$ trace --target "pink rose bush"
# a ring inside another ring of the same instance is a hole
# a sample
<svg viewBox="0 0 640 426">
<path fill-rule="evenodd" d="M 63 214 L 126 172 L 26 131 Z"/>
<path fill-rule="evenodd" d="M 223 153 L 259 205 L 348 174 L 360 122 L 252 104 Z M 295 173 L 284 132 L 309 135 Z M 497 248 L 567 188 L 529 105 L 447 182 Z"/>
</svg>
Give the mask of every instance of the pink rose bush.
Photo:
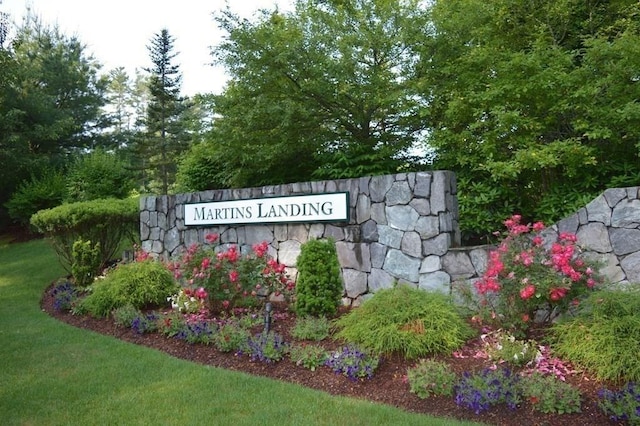
<svg viewBox="0 0 640 426">
<path fill-rule="evenodd" d="M 258 296 L 266 297 L 271 295 L 288 297 L 294 292 L 295 282 L 288 278 L 285 265 L 279 263 L 268 255 L 268 242 L 253 245 L 251 252 L 245 254 L 241 253 L 236 245 L 224 247 L 216 244 L 220 237 L 216 234 L 206 234 L 204 245 L 195 244 L 187 248 L 180 259 L 168 263 L 167 266 L 185 289 L 202 289 L 208 296 L 208 309 L 229 311 L 237 307 L 243 307 L 256 305 Z"/>
<path fill-rule="evenodd" d="M 554 243 L 546 244 L 540 233 L 546 228 L 543 223 L 537 222 L 532 225 L 521 224 L 521 215 L 515 215 L 505 221 L 507 233 L 497 249 L 490 252 L 487 268 L 483 276 L 474 285 L 486 317 L 495 322 L 497 326 L 516 331 L 523 331 L 527 329 L 532 319 L 542 317 L 542 322 L 548 322 L 577 304 L 585 294 L 601 283 L 599 277 L 594 273 L 595 268 L 582 258 L 580 250 L 576 243 L 576 236 L 569 233 L 560 233 Z"/>
</svg>

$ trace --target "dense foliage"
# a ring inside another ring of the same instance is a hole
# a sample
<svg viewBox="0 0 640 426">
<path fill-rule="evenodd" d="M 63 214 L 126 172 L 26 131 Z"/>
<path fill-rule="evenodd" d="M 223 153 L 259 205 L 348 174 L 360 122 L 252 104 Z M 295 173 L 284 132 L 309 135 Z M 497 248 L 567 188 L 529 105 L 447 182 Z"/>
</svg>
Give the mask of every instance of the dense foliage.
<svg viewBox="0 0 640 426">
<path fill-rule="evenodd" d="M 77 37 L 69 37 L 29 16 L 11 39 L 4 20 L 0 48 L 0 173 L 0 224 L 7 221 L 5 204 L 22 182 L 41 178 L 40 170 L 49 165 L 65 171 L 75 155 L 101 147 L 124 154 L 129 169 L 135 171 L 140 191 L 200 190 L 372 175 L 427 168 L 450 169 L 457 174 L 461 226 L 464 242 L 487 242 L 503 217 L 519 212 L 527 221 L 536 218 L 550 224 L 578 209 L 605 188 L 640 185 L 640 119 L 638 73 L 640 66 L 640 6 L 633 0 L 610 2 L 478 0 L 353 0 L 341 1 L 297 0 L 293 11 L 265 10 L 245 20 L 228 8 L 214 16 L 225 37 L 213 50 L 213 61 L 224 66 L 230 79 L 221 95 L 199 95 L 187 101 L 180 96 L 180 74 L 169 31 L 165 29 L 154 36 L 149 47 L 152 66 L 132 81 L 120 68 L 100 77 L 100 67 Z"/>
<path fill-rule="evenodd" d="M 309 240 L 301 246 L 301 252 L 297 260 L 298 275 L 295 293 L 296 297 L 295 309 L 299 316 L 330 316 L 336 313 L 344 291 L 340 271 L 340 265 L 338 261 L 334 240 Z"/>
<path fill-rule="evenodd" d="M 39 171 L 39 175 L 34 175 L 28 180 L 22 181 L 5 204 L 9 217 L 14 221 L 25 226 L 29 224 L 31 216 L 40 210 L 52 208 L 62 204 L 67 197 L 67 177 L 63 172 L 49 167 L 45 167 Z"/>
<path fill-rule="evenodd" d="M 338 329 L 336 336 L 370 349 L 379 354 L 398 352 L 410 359 L 435 354 L 449 353 L 463 345 L 467 338 L 473 334 L 466 322 L 446 296 L 440 293 L 429 292 L 407 286 L 399 285 L 391 289 L 384 289 L 377 292 L 360 307 L 339 318 L 336 322 Z"/>
<path fill-rule="evenodd" d="M 57 27 L 44 25 L 34 14 L 29 13 L 6 45 L 0 45 L 0 163 L 4 166 L 0 170 L 0 208 L 7 201 L 20 183 L 34 176 L 39 180 L 38 170 L 49 166 L 58 166 L 64 163 L 69 153 L 89 146 L 101 125 L 101 108 L 105 103 L 103 95 L 107 80 L 98 75 L 99 65 L 86 51 L 85 45 L 76 37 L 64 36 Z M 6 221 L 6 211 L 0 211 L 0 225 Z"/>
<path fill-rule="evenodd" d="M 120 265 L 106 275 L 103 279 L 94 282 L 90 294 L 80 302 L 79 309 L 98 317 L 108 316 L 114 309 L 129 305 L 139 309 L 150 306 L 161 306 L 167 303 L 166 297 L 177 289 L 177 285 L 171 273 L 159 262 L 149 260 L 141 262 L 136 262 Z"/>
<path fill-rule="evenodd" d="M 153 66 L 145 70 L 150 73 L 149 91 L 150 95 L 145 122 L 146 130 L 144 137 L 139 139 L 137 144 L 138 156 L 147 160 L 144 169 L 150 177 L 149 186 L 162 194 L 168 194 L 170 186 L 175 182 L 176 164 L 176 158 L 187 148 L 190 137 L 181 121 L 187 106 L 185 99 L 180 96 L 181 81 L 182 77 L 179 68 L 175 61 L 177 54 L 174 50 L 175 38 L 171 36 L 168 30 L 164 28 L 154 36 L 148 49 Z"/>
<path fill-rule="evenodd" d="M 70 166 L 67 175 L 67 195 L 68 201 L 87 201 L 102 198 L 126 198 L 134 188 L 133 175 L 127 163 L 112 153 L 97 149 L 89 154 L 78 156 Z"/>
<path fill-rule="evenodd" d="M 63 265 L 70 273 L 70 268 L 73 263 L 73 244 L 79 239 L 90 241 L 94 244 L 99 244 L 99 261 L 100 268 L 104 267 L 109 260 L 113 258 L 122 241 L 128 237 L 133 243 L 139 224 L 139 202 L 136 197 L 122 200 L 110 199 L 103 199 L 65 204 L 49 209 L 42 210 L 31 216 L 31 225 L 49 238 Z"/>
<path fill-rule="evenodd" d="M 640 359 L 638 355 L 638 343 L 640 339 L 640 290 L 605 290 L 595 293 L 582 304 L 581 309 L 577 315 L 553 326 L 551 341 L 558 355 L 595 373 L 600 379 L 618 381 L 640 381 Z"/>
<path fill-rule="evenodd" d="M 518 211 L 529 220 L 537 218 L 549 223 L 571 213 L 605 188 L 640 184 L 638 132 L 640 120 L 638 74 L 640 66 L 640 4 L 632 0 L 609 2 L 478 0 L 442 0 L 434 2 L 431 14 L 434 31 L 425 41 L 418 67 L 422 70 L 424 91 L 430 100 L 425 114 L 430 124 L 428 142 L 437 152 L 436 168 L 455 170 L 460 178 L 461 226 L 469 234 L 488 234 L 497 227 L 497 219 Z"/>
</svg>

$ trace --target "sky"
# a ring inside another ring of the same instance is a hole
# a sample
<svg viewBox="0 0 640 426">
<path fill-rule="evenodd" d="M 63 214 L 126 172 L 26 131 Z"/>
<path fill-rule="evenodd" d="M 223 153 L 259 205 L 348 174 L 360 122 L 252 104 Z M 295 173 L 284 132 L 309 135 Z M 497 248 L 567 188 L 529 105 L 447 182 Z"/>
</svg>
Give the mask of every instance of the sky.
<svg viewBox="0 0 640 426">
<path fill-rule="evenodd" d="M 133 77 L 136 69 L 141 70 L 152 66 L 147 48 L 155 34 L 166 28 L 174 39 L 174 52 L 178 53 L 173 63 L 179 65 L 183 76 L 182 94 L 191 96 L 197 93 L 221 93 L 227 78 L 222 67 L 209 65 L 212 61 L 210 47 L 219 43 L 224 33 L 218 29 L 211 13 L 225 8 L 226 0 L 0 0 L 0 11 L 10 14 L 10 20 L 20 24 L 28 8 L 47 25 L 57 25 L 66 36 L 77 36 L 87 47 L 87 52 L 95 57 L 103 66 L 102 71 L 106 72 L 121 66 Z M 229 0 L 231 10 L 248 19 L 259 9 L 272 9 L 277 5 L 281 11 L 292 10 L 293 0 Z"/>
</svg>

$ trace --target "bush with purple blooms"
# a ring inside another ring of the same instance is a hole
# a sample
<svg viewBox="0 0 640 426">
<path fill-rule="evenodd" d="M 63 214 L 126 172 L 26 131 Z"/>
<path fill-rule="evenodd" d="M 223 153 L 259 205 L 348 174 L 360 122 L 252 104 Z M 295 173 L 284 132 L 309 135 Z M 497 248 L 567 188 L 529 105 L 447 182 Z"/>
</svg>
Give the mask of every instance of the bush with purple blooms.
<svg viewBox="0 0 640 426">
<path fill-rule="evenodd" d="M 80 295 L 80 291 L 70 282 L 65 280 L 64 282 L 61 282 L 55 285 L 51 292 L 54 299 L 54 309 L 58 311 L 70 311 L 75 305 Z"/>
<path fill-rule="evenodd" d="M 477 414 L 490 409 L 493 405 L 504 403 L 511 409 L 515 409 L 520 402 L 520 396 L 518 390 L 518 383 L 519 377 L 515 375 L 508 369 L 496 369 L 498 370 L 485 369 L 480 373 L 472 374 L 465 372 L 462 379 L 454 388 L 456 404 L 472 410 Z"/>
<path fill-rule="evenodd" d="M 608 415 L 611 420 L 616 422 L 620 421 L 627 422 L 631 425 L 640 425 L 640 387 L 634 382 L 630 382 L 622 389 L 618 391 L 613 391 L 605 388 L 599 391 L 598 395 L 600 399 L 598 403 L 599 408 Z"/>
<path fill-rule="evenodd" d="M 192 321 L 184 321 L 175 335 L 176 338 L 184 340 L 188 343 L 193 344 L 200 343 L 205 344 L 209 344 L 214 341 L 215 329 L 216 331 L 215 324 L 209 321 L 201 319 L 197 319 Z"/>
<path fill-rule="evenodd" d="M 133 318 L 131 322 L 131 327 L 136 333 L 141 334 L 158 331 L 158 324 L 159 316 L 153 312 L 149 313 L 141 313 Z"/>
<path fill-rule="evenodd" d="M 379 357 L 369 352 L 360 349 L 354 345 L 348 345 L 331 353 L 325 363 L 325 365 L 331 368 L 335 373 L 344 375 L 355 382 L 359 379 L 370 379 L 373 375 L 379 363 Z"/>
<path fill-rule="evenodd" d="M 284 342 L 283 337 L 279 334 L 272 332 L 265 333 L 263 332 L 251 337 L 248 341 L 247 353 L 253 361 L 259 361 L 267 363 L 277 362 L 284 358 L 288 351 L 288 345 Z"/>
</svg>

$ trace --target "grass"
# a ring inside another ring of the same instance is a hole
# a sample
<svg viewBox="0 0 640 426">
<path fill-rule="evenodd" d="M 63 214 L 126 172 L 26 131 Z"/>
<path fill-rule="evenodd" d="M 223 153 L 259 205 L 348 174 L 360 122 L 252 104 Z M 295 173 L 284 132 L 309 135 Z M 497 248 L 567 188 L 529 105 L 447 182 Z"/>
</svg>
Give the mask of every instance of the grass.
<svg viewBox="0 0 640 426">
<path fill-rule="evenodd" d="M 130 425 L 165 424 L 270 425 L 329 425 L 340 424 L 361 425 L 385 424 L 422 425 L 461 425 L 474 424 L 407 413 L 395 408 L 347 398 L 330 396 L 324 393 L 294 385 L 196 364 L 173 358 L 163 353 L 61 323 L 39 310 L 39 300 L 48 283 L 65 274 L 46 242 L 40 240 L 17 244 L 0 243 L 0 408 L 0 415 L 3 425 L 124 424 Z"/>
</svg>

